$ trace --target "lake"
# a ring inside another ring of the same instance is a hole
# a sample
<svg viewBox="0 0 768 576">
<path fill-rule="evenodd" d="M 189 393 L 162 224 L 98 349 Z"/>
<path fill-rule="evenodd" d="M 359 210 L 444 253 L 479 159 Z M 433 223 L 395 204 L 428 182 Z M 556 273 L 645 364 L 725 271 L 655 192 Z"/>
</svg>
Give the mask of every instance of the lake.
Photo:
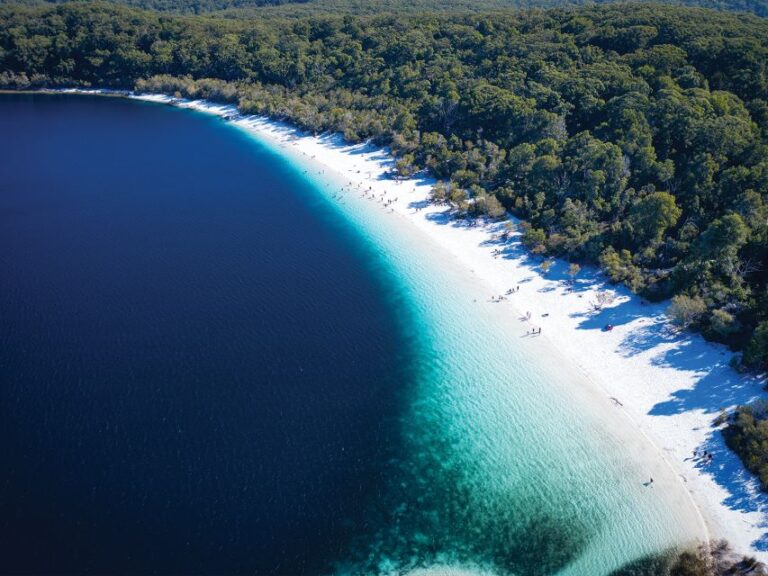
<svg viewBox="0 0 768 576">
<path fill-rule="evenodd" d="M 470 307 L 471 282 L 405 227 L 396 228 L 359 202 L 341 206 L 329 196 L 343 185 L 332 176 L 308 176 L 301 161 L 216 117 L 155 104 L 95 96 L 17 94 L 0 96 L 0 452 L 4 465 L 0 496 L 1 570 L 8 573 L 394 573 L 445 565 L 505 575 L 604 575 L 626 563 L 688 541 L 687 521 L 637 482 L 644 473 L 578 392 L 574 372 L 532 357 L 525 344 L 512 343 L 497 317 Z"/>
</svg>

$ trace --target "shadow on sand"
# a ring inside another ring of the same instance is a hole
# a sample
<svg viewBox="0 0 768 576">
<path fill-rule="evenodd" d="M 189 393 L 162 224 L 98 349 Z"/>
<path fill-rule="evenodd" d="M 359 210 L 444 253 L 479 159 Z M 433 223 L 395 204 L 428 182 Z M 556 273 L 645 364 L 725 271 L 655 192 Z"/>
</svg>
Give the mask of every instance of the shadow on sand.
<svg viewBox="0 0 768 576">
<path fill-rule="evenodd" d="M 546 285 L 538 290 L 544 293 L 562 289 L 585 298 L 585 312 L 571 315 L 578 320 L 578 330 L 604 330 L 607 325 L 625 326 L 625 334 L 616 351 L 627 357 L 646 353 L 653 364 L 693 374 L 693 387 L 677 389 L 665 400 L 657 403 L 647 413 L 653 417 L 669 417 L 692 411 L 698 411 L 712 416 L 712 421 L 724 409 L 753 401 L 760 395 L 763 383 L 757 378 L 739 374 L 728 366 L 732 354 L 723 346 L 705 342 L 700 336 L 674 329 L 666 319 L 665 310 L 669 303 L 649 304 L 622 286 L 608 286 L 605 277 L 594 269 L 582 269 L 576 281 L 568 275 L 569 262 L 555 260 L 546 274 Z M 760 491 L 756 478 L 745 469 L 736 455 L 726 447 L 720 430 L 712 424 L 707 433 L 705 442 L 696 449 L 701 453 L 705 450 L 714 455 L 711 464 L 699 458 L 694 466 L 703 474 L 707 475 L 728 493 L 722 502 L 728 508 L 741 512 L 768 513 L 768 495 Z M 513 233 L 505 240 L 501 236 L 505 230 L 501 223 L 483 221 L 482 225 L 490 235 L 480 246 L 496 249 L 497 258 L 513 260 L 532 269 L 532 275 L 520 282 L 542 275 L 539 267 L 544 258 L 530 253 L 519 240 L 519 233 Z M 467 219 L 456 217 L 454 211 L 447 209 L 427 215 L 431 221 L 441 225 L 464 228 L 471 227 Z M 607 289 L 616 294 L 612 303 L 598 309 L 591 300 L 596 291 Z M 759 550 L 768 550 L 768 531 L 752 544 Z M 760 528 L 768 529 L 768 521 L 763 518 Z"/>
</svg>

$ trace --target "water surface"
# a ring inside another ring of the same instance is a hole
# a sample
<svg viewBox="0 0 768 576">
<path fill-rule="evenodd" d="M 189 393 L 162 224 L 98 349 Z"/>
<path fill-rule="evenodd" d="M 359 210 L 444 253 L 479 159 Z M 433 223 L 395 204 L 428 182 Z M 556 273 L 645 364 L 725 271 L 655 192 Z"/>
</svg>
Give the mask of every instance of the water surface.
<svg viewBox="0 0 768 576">
<path fill-rule="evenodd" d="M 0 101 L 0 282 L 1 450 L 8 464 L 0 497 L 0 535 L 7 559 L 4 571 L 271 573 L 396 573 L 437 566 L 461 567 L 508 575 L 601 575 L 637 558 L 689 541 L 692 510 L 679 505 L 682 490 L 669 496 L 641 485 L 647 475 L 618 429 L 629 423 L 595 414 L 581 376 L 556 356 L 525 342 L 491 306 L 475 302 L 479 285 L 450 256 L 408 225 L 347 192 L 343 204 L 333 199 L 344 183 L 290 151 L 276 148 L 217 118 L 162 106 L 114 99 L 66 96 L 5 96 Z M 42 541 L 50 551 L 36 554 Z"/>
<path fill-rule="evenodd" d="M 1 569 L 6 572 L 315 573 L 324 568 L 363 520 L 359 512 L 378 490 L 386 455 L 397 439 L 391 422 L 398 410 L 398 392 L 409 382 L 409 362 L 397 318 L 397 294 L 383 281 L 374 256 L 293 167 L 269 150 L 215 118 L 159 106 L 111 98 L 26 95 L 0 98 L 0 368 L 0 452 L 3 464 L 0 504 Z"/>
</svg>

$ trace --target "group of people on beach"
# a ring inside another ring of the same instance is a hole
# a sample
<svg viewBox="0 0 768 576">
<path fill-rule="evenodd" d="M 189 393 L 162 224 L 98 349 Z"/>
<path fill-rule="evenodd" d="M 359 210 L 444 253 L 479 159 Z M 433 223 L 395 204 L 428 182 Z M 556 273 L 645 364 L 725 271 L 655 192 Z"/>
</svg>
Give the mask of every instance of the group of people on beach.
<svg viewBox="0 0 768 576">
<path fill-rule="evenodd" d="M 385 208 L 389 207 L 393 204 L 398 201 L 399 197 L 391 198 L 387 199 L 387 190 L 377 195 L 372 189 L 372 186 L 368 186 L 367 190 L 364 190 L 360 195 L 360 197 L 370 200 L 374 200 L 378 203 L 381 203 Z M 358 184 L 356 189 L 360 190 L 360 184 Z M 350 182 L 350 190 L 352 186 L 352 182 Z M 394 209 L 390 207 L 390 211 L 394 211 Z"/>
<path fill-rule="evenodd" d="M 693 459 L 701 459 L 705 465 L 710 465 L 713 461 L 713 454 L 705 450 L 701 453 L 696 450 L 693 450 Z"/>
<path fill-rule="evenodd" d="M 526 332 L 526 335 L 539 335 L 542 331 L 542 327 L 534 327 Z M 525 316 L 521 320 L 525 321 L 529 321 L 532 317 L 532 313 L 529 311 L 527 311 Z M 548 314 L 544 314 L 541 316 L 548 316 Z M 517 288 L 519 291 L 519 286 Z"/>
<path fill-rule="evenodd" d="M 515 289 L 510 288 L 504 294 L 498 295 L 491 295 L 490 301 L 494 303 L 498 303 L 507 300 L 507 296 L 514 294 L 520 290 L 519 284 Z"/>
</svg>

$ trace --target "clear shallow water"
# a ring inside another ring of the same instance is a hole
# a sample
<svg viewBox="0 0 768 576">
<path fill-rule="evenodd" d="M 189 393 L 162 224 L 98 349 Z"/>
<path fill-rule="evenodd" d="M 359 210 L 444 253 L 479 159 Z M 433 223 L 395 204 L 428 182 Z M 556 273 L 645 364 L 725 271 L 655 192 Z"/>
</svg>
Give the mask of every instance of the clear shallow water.
<svg viewBox="0 0 768 576">
<path fill-rule="evenodd" d="M 9 464 L 0 499 L 0 534 L 8 571 L 305 572 L 384 572 L 439 565 L 477 567 L 507 574 L 605 574 L 627 561 L 687 539 L 686 521 L 640 483 L 645 473 L 622 454 L 628 449 L 591 417 L 572 375 L 519 341 L 489 307 L 472 303 L 473 281 L 444 254 L 352 195 L 341 208 L 326 195 L 340 183 L 305 178 L 301 159 L 289 160 L 215 118 L 160 106 L 110 99 L 12 96 L 0 99 L 0 220 L 0 289 L 2 389 L 0 450 Z M 45 540 L 48 555 L 34 553 Z"/>
</svg>

